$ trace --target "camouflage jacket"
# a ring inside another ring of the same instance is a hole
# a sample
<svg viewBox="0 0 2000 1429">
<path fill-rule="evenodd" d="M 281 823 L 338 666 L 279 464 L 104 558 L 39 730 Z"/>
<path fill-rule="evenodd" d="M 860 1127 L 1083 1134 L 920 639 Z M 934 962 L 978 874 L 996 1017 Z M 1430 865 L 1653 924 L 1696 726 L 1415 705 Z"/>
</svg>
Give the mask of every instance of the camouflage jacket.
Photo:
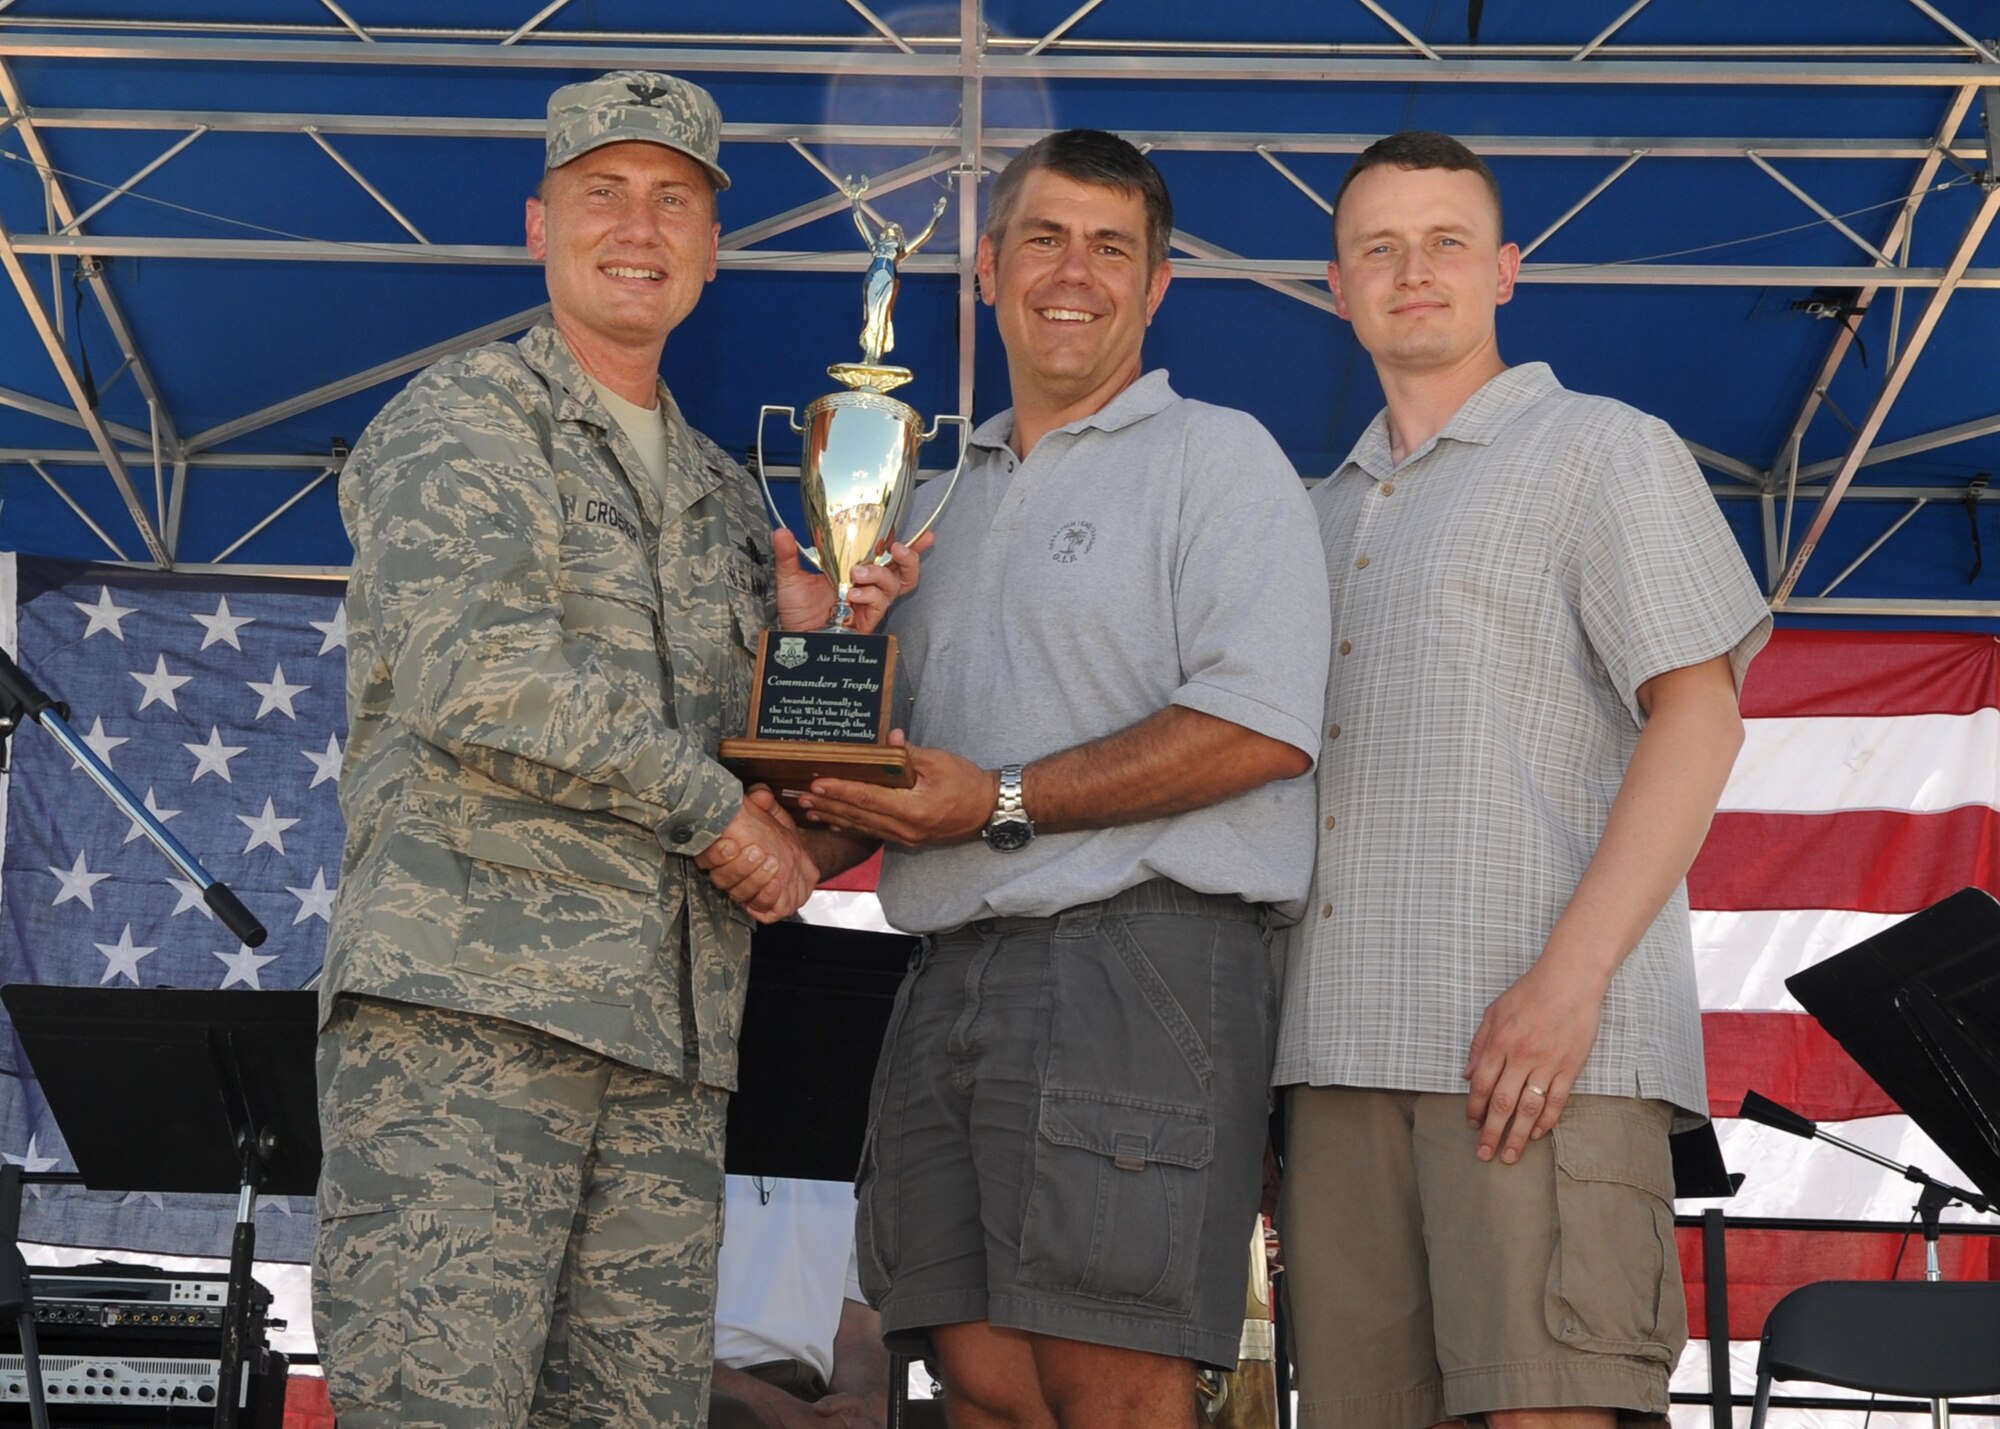
<svg viewBox="0 0 2000 1429">
<path fill-rule="evenodd" d="M 321 989 L 321 1017 L 347 992 L 500 1017 L 550 1032 L 633 1065 L 685 1076 L 681 962 L 686 948 L 700 1081 L 733 1088 L 751 925 L 692 862 L 740 809 L 741 785 L 713 757 L 719 738 L 745 729 L 755 642 L 774 614 L 770 536 L 750 476 L 681 419 L 662 385 L 670 432 L 668 477 L 656 483 L 548 319 L 513 344 L 494 344 L 440 362 L 416 377 L 372 423 L 342 470 L 339 501 L 356 556 L 348 593 L 350 734 L 340 793 L 349 831 Z"/>
</svg>

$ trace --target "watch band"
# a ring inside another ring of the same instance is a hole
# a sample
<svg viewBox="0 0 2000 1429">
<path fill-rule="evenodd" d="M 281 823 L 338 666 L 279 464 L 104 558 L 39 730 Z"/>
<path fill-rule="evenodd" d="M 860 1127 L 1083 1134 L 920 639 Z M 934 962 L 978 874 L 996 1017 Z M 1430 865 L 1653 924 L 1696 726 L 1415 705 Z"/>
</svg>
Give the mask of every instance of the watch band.
<svg viewBox="0 0 2000 1429">
<path fill-rule="evenodd" d="M 1025 846 L 1034 836 L 1034 826 L 1025 809 L 1023 783 L 1024 766 L 1011 763 L 1000 768 L 998 795 L 994 811 L 981 832 L 982 837 L 995 851 L 1010 852 Z"/>
<path fill-rule="evenodd" d="M 998 798 L 992 821 L 1026 821 L 1023 799 L 1023 781 L 1024 765 L 1012 764 L 1000 768 Z"/>
</svg>

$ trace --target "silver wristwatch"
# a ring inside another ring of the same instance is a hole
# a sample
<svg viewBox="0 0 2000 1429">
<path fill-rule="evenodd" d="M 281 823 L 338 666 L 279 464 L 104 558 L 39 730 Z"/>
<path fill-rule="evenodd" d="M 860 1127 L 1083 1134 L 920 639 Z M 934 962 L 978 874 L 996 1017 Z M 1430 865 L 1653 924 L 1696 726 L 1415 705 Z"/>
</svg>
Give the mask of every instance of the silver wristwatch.
<svg viewBox="0 0 2000 1429">
<path fill-rule="evenodd" d="M 995 810 L 982 831 L 982 837 L 995 851 L 1010 852 L 1026 846 L 1034 836 L 1034 825 L 1025 810 L 1023 799 L 1023 765 L 1004 765 L 999 772 L 999 793 Z"/>
</svg>

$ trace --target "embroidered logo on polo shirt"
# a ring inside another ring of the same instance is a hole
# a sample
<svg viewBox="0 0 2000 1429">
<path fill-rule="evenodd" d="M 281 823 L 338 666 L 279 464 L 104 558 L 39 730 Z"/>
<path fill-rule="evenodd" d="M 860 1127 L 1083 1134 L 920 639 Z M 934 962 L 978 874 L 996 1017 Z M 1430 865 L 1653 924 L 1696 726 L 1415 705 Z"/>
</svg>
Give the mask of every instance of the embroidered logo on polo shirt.
<svg viewBox="0 0 2000 1429">
<path fill-rule="evenodd" d="M 1052 559 L 1060 563 L 1072 563 L 1088 553 L 1094 546 L 1098 534 L 1095 525 L 1087 521 L 1073 521 L 1059 528 L 1054 534 L 1049 543 Z"/>
</svg>

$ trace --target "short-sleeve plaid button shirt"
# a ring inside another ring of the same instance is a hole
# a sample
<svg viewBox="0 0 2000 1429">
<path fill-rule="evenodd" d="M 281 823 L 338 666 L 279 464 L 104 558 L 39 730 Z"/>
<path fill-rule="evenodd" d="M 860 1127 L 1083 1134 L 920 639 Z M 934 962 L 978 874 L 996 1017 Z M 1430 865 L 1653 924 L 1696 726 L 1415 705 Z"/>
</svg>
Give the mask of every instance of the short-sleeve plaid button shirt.
<svg viewBox="0 0 2000 1429">
<path fill-rule="evenodd" d="M 1612 400 L 1567 392 L 1543 363 L 1508 369 L 1477 392 L 1435 438 L 1394 467 L 1384 414 L 1313 497 L 1328 558 L 1334 649 L 1318 775 L 1320 841 L 1311 900 L 1289 946 L 1276 1081 L 1459 1092 L 1469 1044 L 1487 1005 L 1533 964 L 1595 850 L 1642 725 L 1636 691 L 1652 676 L 1729 654 L 1739 683 L 1771 627 L 1766 605 L 1686 448 L 1665 424 Z M 1575 1091 L 1666 1099 L 1689 1125 L 1707 1106 L 1685 887 L 1681 886 L 1613 979 L 1596 1046 Z"/>
</svg>

